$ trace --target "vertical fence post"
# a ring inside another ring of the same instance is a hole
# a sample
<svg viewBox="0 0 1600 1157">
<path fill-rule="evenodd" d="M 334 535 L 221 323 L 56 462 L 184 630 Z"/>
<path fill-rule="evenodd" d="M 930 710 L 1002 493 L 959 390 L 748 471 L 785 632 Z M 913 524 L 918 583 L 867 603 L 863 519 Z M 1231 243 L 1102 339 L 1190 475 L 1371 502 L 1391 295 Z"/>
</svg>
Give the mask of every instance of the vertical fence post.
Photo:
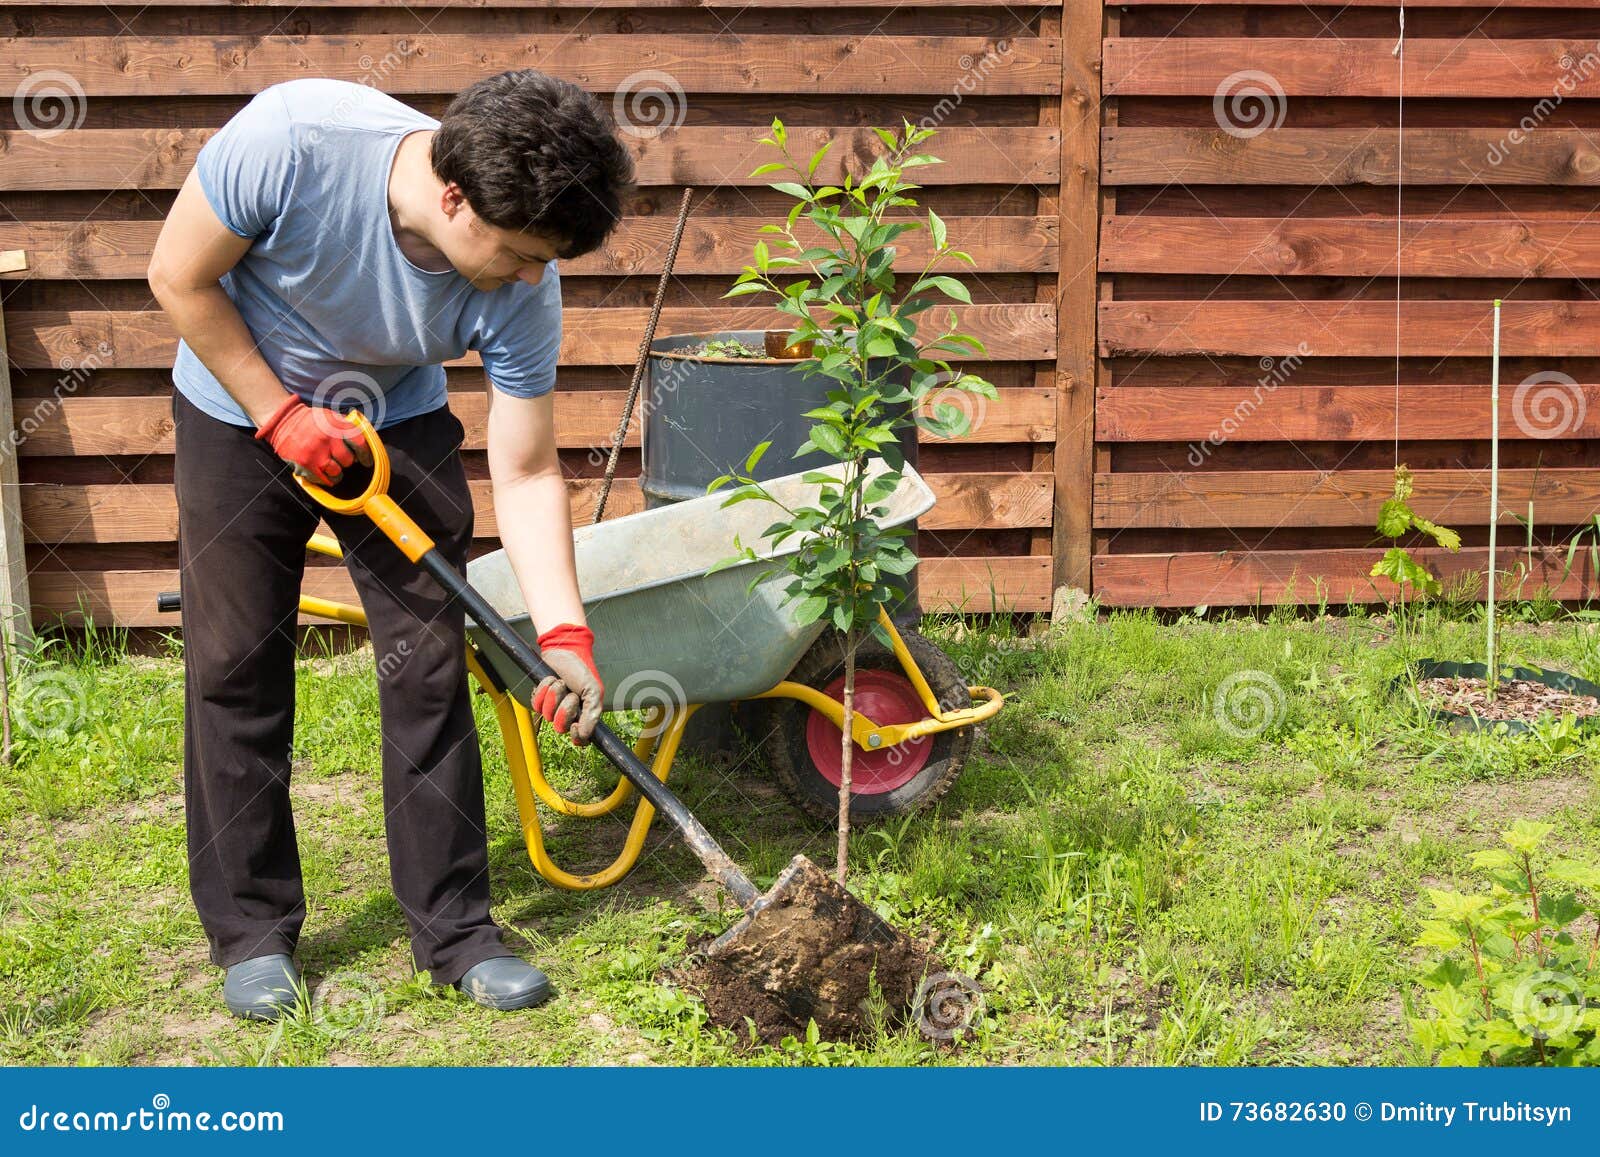
<svg viewBox="0 0 1600 1157">
<path fill-rule="evenodd" d="M 16 655 L 26 650 L 32 638 L 31 615 L 20 505 L 20 491 L 17 464 L 18 441 L 16 437 L 3 313 L 0 308 L 0 435 L 6 440 L 0 449 L 0 560 L 0 629 L 5 631 L 11 654 Z M 0 273 L 21 271 L 27 268 L 26 255 L 19 251 L 0 252 Z"/>
<path fill-rule="evenodd" d="M 1061 143 L 1057 317 L 1056 428 L 1055 432 L 1052 590 L 1057 602 L 1063 586 L 1090 591 L 1094 468 L 1094 392 L 1097 365 L 1096 346 L 1097 259 L 1099 227 L 1100 71 L 1104 0 L 1062 0 L 1063 63 L 1060 123 Z"/>
</svg>

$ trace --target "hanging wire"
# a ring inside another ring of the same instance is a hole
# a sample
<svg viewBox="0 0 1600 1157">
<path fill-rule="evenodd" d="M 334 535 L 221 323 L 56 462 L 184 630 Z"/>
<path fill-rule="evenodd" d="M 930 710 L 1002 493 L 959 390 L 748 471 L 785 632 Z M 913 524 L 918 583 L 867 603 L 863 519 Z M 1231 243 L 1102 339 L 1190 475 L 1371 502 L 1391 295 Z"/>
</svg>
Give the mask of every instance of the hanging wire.
<svg viewBox="0 0 1600 1157">
<path fill-rule="evenodd" d="M 1404 0 L 1401 0 L 1399 11 L 1399 35 L 1391 54 L 1399 61 L 1397 154 L 1396 159 L 1396 259 L 1395 282 L 1395 393 L 1394 416 L 1394 465 L 1398 470 L 1399 462 L 1401 391 L 1401 351 L 1402 327 L 1401 304 L 1401 263 L 1403 243 L 1404 139 L 1404 61 L 1405 13 Z"/>
</svg>

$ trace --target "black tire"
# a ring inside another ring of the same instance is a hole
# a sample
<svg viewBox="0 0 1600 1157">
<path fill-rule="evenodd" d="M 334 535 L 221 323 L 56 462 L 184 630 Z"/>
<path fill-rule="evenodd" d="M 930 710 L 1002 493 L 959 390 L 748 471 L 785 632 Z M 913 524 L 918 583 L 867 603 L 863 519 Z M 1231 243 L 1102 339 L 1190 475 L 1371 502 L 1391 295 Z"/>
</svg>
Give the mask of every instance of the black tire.
<svg viewBox="0 0 1600 1157">
<path fill-rule="evenodd" d="M 838 812 L 838 787 L 823 775 L 811 757 L 805 730 L 813 709 L 799 700 L 783 698 L 771 700 L 761 748 L 778 781 L 806 813 L 822 821 L 835 822 Z M 850 814 L 852 823 L 870 823 L 923 810 L 945 795 L 959 776 L 972 745 L 971 725 L 926 736 L 932 745 L 926 762 L 909 781 L 884 793 L 852 795 Z M 915 631 L 898 631 L 943 710 L 967 707 L 972 702 L 967 683 L 955 663 L 938 647 Z M 843 635 L 831 627 L 795 666 L 788 679 L 822 690 L 845 673 Z M 870 669 L 905 675 L 895 654 L 870 634 L 857 645 L 857 670 Z"/>
</svg>

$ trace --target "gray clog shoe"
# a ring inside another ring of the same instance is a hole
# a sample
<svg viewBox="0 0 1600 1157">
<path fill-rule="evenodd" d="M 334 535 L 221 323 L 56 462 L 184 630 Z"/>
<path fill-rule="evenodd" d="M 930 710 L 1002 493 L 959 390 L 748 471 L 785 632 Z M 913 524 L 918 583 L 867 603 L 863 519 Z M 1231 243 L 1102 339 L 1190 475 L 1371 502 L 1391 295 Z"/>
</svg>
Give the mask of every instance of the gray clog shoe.
<svg viewBox="0 0 1600 1157">
<path fill-rule="evenodd" d="M 544 1002 L 552 994 L 549 979 L 541 970 L 514 956 L 488 958 L 473 966 L 454 985 L 480 1005 L 499 1010 L 515 1010 L 534 1006 Z"/>
<path fill-rule="evenodd" d="M 285 954 L 274 954 L 238 962 L 227 969 L 224 987 L 224 1001 L 235 1016 L 257 1020 L 275 1020 L 296 1006 L 299 997 L 300 977 L 290 956 Z"/>
</svg>

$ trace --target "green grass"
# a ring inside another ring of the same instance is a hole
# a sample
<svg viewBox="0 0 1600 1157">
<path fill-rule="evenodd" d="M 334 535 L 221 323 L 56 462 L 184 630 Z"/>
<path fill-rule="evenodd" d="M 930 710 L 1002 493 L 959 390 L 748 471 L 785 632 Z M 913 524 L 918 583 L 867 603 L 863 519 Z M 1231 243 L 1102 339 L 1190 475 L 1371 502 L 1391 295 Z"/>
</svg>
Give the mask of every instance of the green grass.
<svg viewBox="0 0 1600 1157">
<path fill-rule="evenodd" d="M 613 890 L 584 895 L 553 890 L 528 865 L 493 716 L 477 696 L 487 769 L 495 911 L 512 943 L 552 974 L 560 995 L 538 1011 L 497 1014 L 412 976 L 403 917 L 389 892 L 378 773 L 379 719 L 371 650 L 302 660 L 293 791 L 309 904 L 299 955 L 316 1005 L 276 1027 L 229 1018 L 187 893 L 181 783 L 182 681 L 178 643 L 165 658 L 128 656 L 115 633 L 55 645 L 16 678 L 17 761 L 0 772 L 0 1063 L 177 1064 L 1263 1064 L 1416 1062 L 1403 1021 L 1423 886 L 1467 885 L 1467 855 L 1520 815 L 1556 823 L 1555 850 L 1593 860 L 1600 849 L 1599 740 L 1550 731 L 1523 738 L 1446 735 L 1388 692 L 1405 654 L 1477 659 L 1482 633 L 1474 611 L 1445 608 L 1398 640 L 1392 619 L 1366 615 L 1201 619 L 1130 612 L 1063 626 L 1041 641 L 1009 637 L 995 621 L 930 617 L 923 625 L 973 680 L 1006 690 L 1008 706 L 981 734 L 963 778 L 935 813 L 857 834 L 853 888 L 902 926 L 938 937 L 949 969 L 982 983 L 982 1010 L 967 1039 L 941 1046 L 908 1029 L 885 1030 L 861 1047 L 802 1041 L 752 1049 L 734 1034 L 706 1027 L 699 1003 L 660 982 L 690 935 L 723 927 L 730 916 L 681 844 L 656 831 L 636 872 Z M 796 851 L 830 864 L 832 834 L 790 806 L 750 751 L 733 768 L 681 759 L 673 783 L 764 886 Z M 1504 655 L 1600 678 L 1600 631 L 1593 622 L 1532 605 L 1508 617 Z M 620 843 L 622 819 L 546 822 L 557 862 L 593 871 Z M 565 789 L 593 793 L 615 781 L 608 764 L 545 731 L 544 750 Z"/>
</svg>

